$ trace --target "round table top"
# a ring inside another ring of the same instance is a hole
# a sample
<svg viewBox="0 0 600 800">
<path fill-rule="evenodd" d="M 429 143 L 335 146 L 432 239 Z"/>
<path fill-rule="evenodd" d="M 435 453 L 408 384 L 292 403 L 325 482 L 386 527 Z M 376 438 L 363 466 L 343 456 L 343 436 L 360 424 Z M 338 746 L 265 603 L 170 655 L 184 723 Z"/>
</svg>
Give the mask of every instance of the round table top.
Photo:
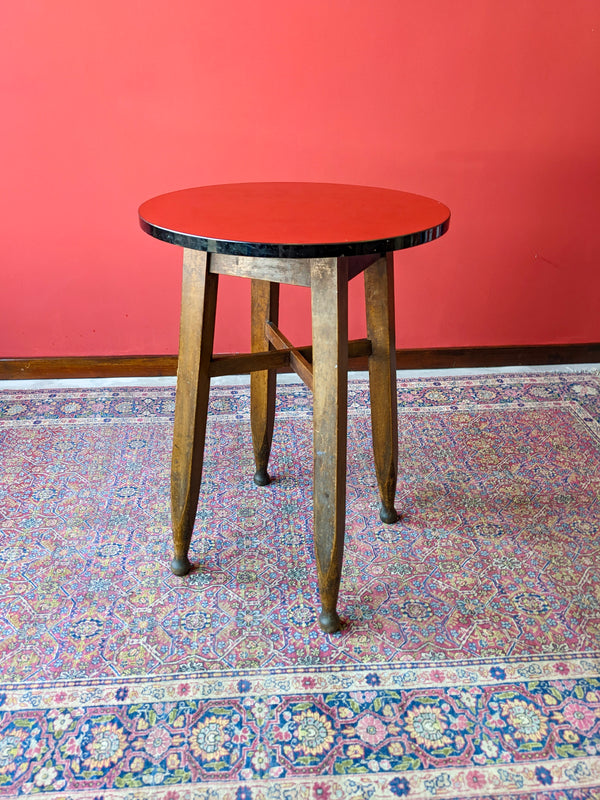
<svg viewBox="0 0 600 800">
<path fill-rule="evenodd" d="M 418 195 L 395 190 L 363 186 L 323 183 L 237 183 L 190 188 L 161 195 L 143 203 L 139 208 L 140 224 L 144 231 L 159 239 L 188 248 L 235 255 L 289 258 L 308 258 L 349 256 L 388 252 L 418 245 L 439 238 L 449 228 L 450 210 L 438 201 Z"/>
</svg>

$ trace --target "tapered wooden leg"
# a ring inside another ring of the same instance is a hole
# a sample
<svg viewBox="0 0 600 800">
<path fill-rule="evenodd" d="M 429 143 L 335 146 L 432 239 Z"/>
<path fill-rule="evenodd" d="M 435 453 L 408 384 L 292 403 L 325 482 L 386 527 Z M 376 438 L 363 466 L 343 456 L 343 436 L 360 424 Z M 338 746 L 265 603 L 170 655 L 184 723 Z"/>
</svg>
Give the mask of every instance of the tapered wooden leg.
<svg viewBox="0 0 600 800">
<path fill-rule="evenodd" d="M 369 359 L 369 372 L 373 447 L 375 467 L 381 502 L 380 517 L 383 522 L 389 524 L 396 522 L 399 518 L 394 506 L 397 478 L 398 450 L 397 401 L 395 335 L 394 286 L 393 253 L 388 254 L 365 270 L 365 296 L 368 336 L 372 344 L 372 353 Z"/>
<path fill-rule="evenodd" d="M 171 477 L 171 503 L 174 544 L 174 557 L 171 567 L 175 575 L 185 575 L 191 568 L 188 553 L 196 514 L 201 481 L 210 383 L 209 365 L 212 354 L 218 282 L 218 275 L 208 272 L 210 255 L 200 251 L 184 249 L 181 320 Z"/>
<path fill-rule="evenodd" d="M 346 258 L 334 259 L 315 259 L 311 265 L 314 400 L 313 420 L 314 466 L 314 538 L 322 609 L 319 618 L 320 627 L 327 632 L 339 631 L 341 624 L 336 608 L 342 567 L 345 526 L 346 478 L 348 327 L 348 270 Z"/>
<path fill-rule="evenodd" d="M 254 477 L 255 485 L 264 486 L 271 482 L 267 470 L 272 440 L 275 410 L 276 388 L 276 370 L 264 370 L 251 373 L 251 425 L 256 471 Z M 273 349 L 266 336 L 265 326 L 268 321 L 278 324 L 279 293 L 279 284 L 261 280 L 251 280 L 251 302 L 252 310 L 251 333 L 251 348 L 253 353 Z"/>
</svg>

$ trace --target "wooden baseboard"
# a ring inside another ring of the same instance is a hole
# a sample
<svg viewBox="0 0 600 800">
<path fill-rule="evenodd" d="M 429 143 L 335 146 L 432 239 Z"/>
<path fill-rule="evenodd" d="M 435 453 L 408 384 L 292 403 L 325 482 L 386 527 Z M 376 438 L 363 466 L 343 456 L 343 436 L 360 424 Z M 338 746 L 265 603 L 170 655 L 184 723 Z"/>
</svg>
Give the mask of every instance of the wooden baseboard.
<svg viewBox="0 0 600 800">
<path fill-rule="evenodd" d="M 33 358 L 29 359 L 0 359 L 0 380 L 23 379 L 64 379 L 87 378 L 138 377 L 175 376 L 177 369 L 177 355 L 158 355 L 156 356 L 118 356 Z"/>
<path fill-rule="evenodd" d="M 600 363 L 600 343 L 583 343 L 581 344 L 548 345 L 502 346 L 463 348 L 450 348 L 403 350 L 397 350 L 397 369 L 459 368 L 552 365 L 595 363 Z"/>
<path fill-rule="evenodd" d="M 397 350 L 397 369 L 461 368 L 592 363 L 600 363 L 600 343 L 459 348 Z M 17 359 L 0 359 L 0 380 L 28 379 L 56 379 L 175 376 L 177 368 L 177 355 L 172 355 L 140 356 L 66 357 Z M 367 370 L 367 357 L 352 359 L 351 370 Z"/>
</svg>

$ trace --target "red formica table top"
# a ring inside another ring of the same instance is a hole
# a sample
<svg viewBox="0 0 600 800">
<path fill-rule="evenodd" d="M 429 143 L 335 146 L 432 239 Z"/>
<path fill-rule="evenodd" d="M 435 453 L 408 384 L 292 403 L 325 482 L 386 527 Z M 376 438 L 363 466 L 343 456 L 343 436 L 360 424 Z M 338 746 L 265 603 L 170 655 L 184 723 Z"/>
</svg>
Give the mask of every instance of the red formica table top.
<svg viewBox="0 0 600 800">
<path fill-rule="evenodd" d="M 414 246 L 437 238 L 445 233 L 449 224 L 450 210 L 440 202 L 420 195 L 382 188 L 326 183 L 238 183 L 190 188 L 161 195 L 143 203 L 139 210 L 141 226 L 147 233 L 165 241 L 191 248 L 240 255 L 288 257 L 318 257 L 386 252 Z"/>
</svg>

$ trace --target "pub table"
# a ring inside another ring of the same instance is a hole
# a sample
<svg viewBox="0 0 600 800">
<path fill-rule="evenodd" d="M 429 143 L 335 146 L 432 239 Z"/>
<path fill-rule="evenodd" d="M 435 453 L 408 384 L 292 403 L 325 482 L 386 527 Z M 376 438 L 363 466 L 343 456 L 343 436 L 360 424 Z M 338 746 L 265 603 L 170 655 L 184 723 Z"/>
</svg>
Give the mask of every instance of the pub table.
<svg viewBox="0 0 600 800">
<path fill-rule="evenodd" d="M 151 236 L 183 248 L 183 276 L 179 352 L 171 475 L 171 505 L 174 546 L 173 573 L 185 576 L 192 567 L 188 555 L 199 499 L 211 376 L 251 373 L 251 429 L 256 470 L 253 481 L 261 487 L 269 483 L 268 464 L 274 424 L 277 370 L 291 367 L 313 392 L 314 540 L 321 606 L 319 624 L 324 631 L 334 633 L 342 627 L 337 611 L 344 544 L 346 488 L 347 376 L 349 358 L 368 357 L 374 463 L 380 498 L 380 519 L 388 525 L 397 521 L 395 501 L 398 453 L 393 252 L 440 238 L 448 229 L 451 212 L 441 202 L 415 194 L 383 188 L 324 183 L 280 183 L 224 184 L 185 189 L 164 194 L 144 202 L 139 210 L 141 228 Z M 219 274 L 251 279 L 251 354 L 217 355 L 212 352 Z M 311 287 L 312 347 L 294 347 L 279 327 L 279 287 L 281 283 Z M 348 342 L 348 282 L 364 273 L 367 338 Z"/>
</svg>

